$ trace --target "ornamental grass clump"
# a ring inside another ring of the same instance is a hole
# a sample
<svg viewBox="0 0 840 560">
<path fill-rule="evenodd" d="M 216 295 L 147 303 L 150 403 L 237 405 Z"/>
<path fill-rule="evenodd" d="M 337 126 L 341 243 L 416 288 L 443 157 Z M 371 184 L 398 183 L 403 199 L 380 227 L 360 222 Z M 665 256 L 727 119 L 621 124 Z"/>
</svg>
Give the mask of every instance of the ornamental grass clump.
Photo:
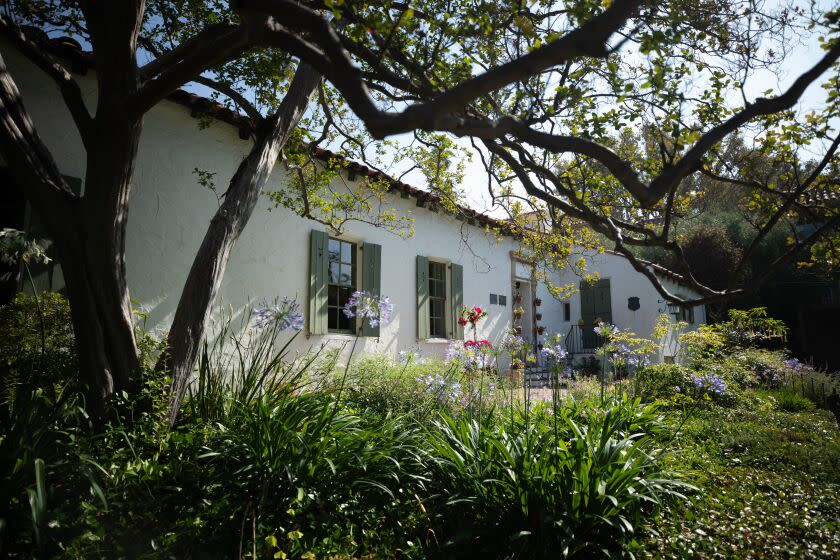
<svg viewBox="0 0 840 560">
<path fill-rule="evenodd" d="M 508 427 L 481 420 L 443 415 L 426 430 L 426 459 L 430 469 L 427 487 L 431 495 L 424 502 L 444 557 L 545 557 L 549 550 L 554 557 L 621 556 L 623 546 L 644 520 L 650 517 L 664 501 L 685 498 L 684 493 L 693 488 L 660 465 L 664 452 L 654 434 L 661 428 L 659 415 L 639 402 L 623 400 L 610 403 L 603 409 L 597 406 L 569 406 L 552 410 L 560 419 L 559 437 L 543 413 L 533 415 L 533 425 Z"/>
</svg>

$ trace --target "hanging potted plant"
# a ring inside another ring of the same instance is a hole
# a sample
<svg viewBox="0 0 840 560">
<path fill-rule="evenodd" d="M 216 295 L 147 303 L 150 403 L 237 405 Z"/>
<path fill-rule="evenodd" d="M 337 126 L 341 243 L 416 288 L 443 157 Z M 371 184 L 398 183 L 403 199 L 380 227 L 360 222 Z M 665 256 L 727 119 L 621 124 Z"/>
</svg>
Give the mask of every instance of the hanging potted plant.
<svg viewBox="0 0 840 560">
<path fill-rule="evenodd" d="M 542 313 L 537 313 L 536 312 L 535 317 L 537 321 L 542 320 Z"/>
<path fill-rule="evenodd" d="M 514 329 L 516 333 L 517 334 L 521 334 L 523 329 L 521 325 L 517 326 Z"/>
<path fill-rule="evenodd" d="M 514 293 L 513 298 L 513 303 L 516 304 L 520 304 L 522 301 L 522 296 L 521 292 L 516 292 Z"/>
<path fill-rule="evenodd" d="M 585 324 L 584 320 L 581 317 L 578 321 L 578 326 L 582 328 Z"/>
<path fill-rule="evenodd" d="M 538 307 L 541 305 L 542 301 L 540 298 L 535 298 L 534 301 L 534 305 Z"/>
<path fill-rule="evenodd" d="M 521 318 L 524 312 L 524 308 L 520 306 L 518 306 L 513 309 L 513 317 L 518 320 L 520 318 Z"/>
<path fill-rule="evenodd" d="M 541 335 L 545 333 L 545 326 L 541 325 L 537 327 L 537 332 L 540 336 Z"/>
</svg>

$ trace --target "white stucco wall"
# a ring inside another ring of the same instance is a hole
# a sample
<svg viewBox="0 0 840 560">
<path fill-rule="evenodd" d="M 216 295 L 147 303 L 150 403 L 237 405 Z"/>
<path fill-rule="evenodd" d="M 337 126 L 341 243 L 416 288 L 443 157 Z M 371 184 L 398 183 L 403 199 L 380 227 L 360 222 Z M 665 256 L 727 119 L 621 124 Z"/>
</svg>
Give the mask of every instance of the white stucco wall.
<svg viewBox="0 0 840 560">
<path fill-rule="evenodd" d="M 151 311 L 147 327 L 165 331 L 171 320 L 186 275 L 217 205 L 215 196 L 197 183 L 193 168 L 217 173 L 216 183 L 221 192 L 251 143 L 240 139 L 235 128 L 217 121 L 203 131 L 185 108 L 166 100 L 150 111 L 145 118 L 130 205 L 126 254 L 130 295 Z M 481 226 L 471 226 L 442 213 L 435 213 L 416 207 L 415 200 L 392 195 L 388 203 L 400 212 L 415 217 L 415 237 L 406 240 L 366 224 L 351 223 L 345 232 L 351 240 L 375 242 L 382 246 L 381 290 L 390 297 L 396 308 L 392 322 L 382 329 L 380 339 L 361 339 L 359 351 L 394 353 L 403 350 L 418 350 L 424 355 L 443 355 L 445 344 L 417 340 L 415 257 L 419 254 L 461 264 L 464 269 L 464 305 L 485 307 L 491 313 L 479 330 L 478 337 L 498 341 L 510 323 L 512 304 L 511 280 L 515 274 L 510 253 L 516 246 L 511 238 L 499 240 L 485 234 Z M 263 198 L 233 252 L 220 292 L 220 303 L 238 309 L 253 301 L 278 296 L 295 296 L 307 311 L 309 242 L 310 230 L 323 227 L 280 207 L 269 212 L 270 202 Z M 3 56 L 44 139 L 64 174 L 84 178 L 85 164 L 81 141 L 53 83 L 30 66 L 1 42 Z M 649 334 L 658 313 L 665 307 L 652 285 L 623 259 L 614 255 L 593 256 L 590 267 L 611 280 L 614 323 L 643 335 Z M 563 322 L 562 303 L 553 299 L 542 285 L 536 291 L 543 302 L 539 310 L 548 332 L 564 332 L 580 318 L 579 295 L 571 296 L 572 314 L 570 322 Z M 299 351 L 322 343 L 343 344 L 353 340 L 346 335 L 299 336 L 294 349 Z M 92 76 L 76 76 L 90 101 L 95 92 Z M 489 293 L 507 295 L 507 306 L 489 305 Z M 270 179 L 269 191 L 284 180 L 284 171 L 278 167 Z M 634 312 L 627 309 L 627 297 L 640 296 L 641 310 Z M 560 283 L 579 281 L 566 271 L 555 280 Z M 695 315 L 698 323 L 706 320 L 701 311 Z"/>
</svg>

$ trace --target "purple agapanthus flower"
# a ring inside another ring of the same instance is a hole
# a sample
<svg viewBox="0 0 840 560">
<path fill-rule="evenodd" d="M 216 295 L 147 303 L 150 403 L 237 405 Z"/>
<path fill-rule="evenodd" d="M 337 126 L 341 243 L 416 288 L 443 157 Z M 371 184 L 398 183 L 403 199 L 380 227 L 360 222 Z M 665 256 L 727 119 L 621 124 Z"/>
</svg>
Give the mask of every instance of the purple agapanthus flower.
<svg viewBox="0 0 840 560">
<path fill-rule="evenodd" d="M 550 363 L 557 364 L 561 363 L 566 357 L 567 353 L 560 343 L 544 346 L 541 351 L 542 356 Z"/>
<path fill-rule="evenodd" d="M 456 382 L 450 382 L 440 374 L 425 374 L 418 377 L 417 380 L 423 387 L 425 392 L 435 397 L 440 404 L 447 404 L 457 401 L 460 395 L 461 389 L 460 383 Z"/>
<path fill-rule="evenodd" d="M 783 362 L 784 367 L 793 373 L 803 373 L 805 369 L 805 365 L 796 358 L 792 358 Z"/>
<path fill-rule="evenodd" d="M 256 326 L 260 328 L 276 325 L 279 330 L 284 330 L 289 329 L 299 331 L 303 329 L 304 323 L 304 316 L 299 310 L 299 304 L 296 300 L 285 297 L 278 303 L 276 299 L 272 305 L 264 301 L 261 306 L 252 309 L 252 314 L 256 319 Z"/>
<path fill-rule="evenodd" d="M 450 342 L 446 352 L 446 361 L 462 361 L 465 357 L 465 350 L 462 342 L 456 341 Z"/>
<path fill-rule="evenodd" d="M 378 326 L 383 326 L 390 322 L 394 307 L 387 296 L 381 296 L 373 295 L 366 291 L 355 291 L 348 300 L 345 305 L 343 311 L 344 315 L 349 318 L 358 317 L 367 321 L 370 327 L 374 328 Z"/>
<path fill-rule="evenodd" d="M 719 377 L 709 374 L 704 374 L 706 375 L 694 376 L 693 381 L 695 386 L 698 390 L 720 396 L 724 394 L 726 390 L 725 382 Z"/>
</svg>

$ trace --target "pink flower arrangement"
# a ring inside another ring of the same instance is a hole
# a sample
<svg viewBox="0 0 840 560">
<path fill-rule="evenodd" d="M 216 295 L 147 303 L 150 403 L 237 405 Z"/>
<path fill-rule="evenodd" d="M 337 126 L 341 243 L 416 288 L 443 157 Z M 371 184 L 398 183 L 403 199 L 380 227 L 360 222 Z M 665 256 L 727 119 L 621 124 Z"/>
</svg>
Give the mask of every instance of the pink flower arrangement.
<svg viewBox="0 0 840 560">
<path fill-rule="evenodd" d="M 460 326 L 465 327 L 468 323 L 474 327 L 482 318 L 486 317 L 488 313 L 480 307 L 475 307 L 471 308 L 463 307 L 458 321 Z"/>
</svg>

